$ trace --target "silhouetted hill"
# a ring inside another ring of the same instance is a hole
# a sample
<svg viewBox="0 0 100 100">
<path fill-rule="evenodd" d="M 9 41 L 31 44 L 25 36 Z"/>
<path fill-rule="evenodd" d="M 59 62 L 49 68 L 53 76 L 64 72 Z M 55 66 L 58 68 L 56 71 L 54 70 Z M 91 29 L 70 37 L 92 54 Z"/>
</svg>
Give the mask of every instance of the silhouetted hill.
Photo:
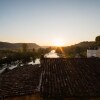
<svg viewBox="0 0 100 100">
<path fill-rule="evenodd" d="M 83 41 L 85 42 L 81 42 L 77 44 L 76 44 L 72 46 L 84 47 L 82 48 L 86 47 L 89 47 L 95 44 L 95 42 L 93 41 L 88 42 L 90 41 Z"/>
<path fill-rule="evenodd" d="M 62 49 L 64 53 L 64 56 L 73 58 L 76 57 L 77 53 L 78 54 L 82 57 L 86 57 L 86 53 L 88 48 L 92 46 L 93 47 L 94 47 L 96 43 L 94 42 L 96 41 L 91 41 L 87 42 L 89 41 L 83 41 L 85 42 L 80 42 L 80 43 L 69 46 L 63 47 Z M 62 53 L 61 49 L 57 48 L 56 51 L 56 52 L 60 54 L 61 53 Z"/>
<path fill-rule="evenodd" d="M 14 43 L 4 42 L 0 42 L 0 49 L 17 49 L 21 48 L 23 43 Z M 41 47 L 35 43 L 25 43 L 28 45 L 28 49 L 33 49 L 33 48 L 37 49 Z"/>
<path fill-rule="evenodd" d="M 41 48 L 48 48 L 53 46 L 41 46 Z"/>
<path fill-rule="evenodd" d="M 21 48 L 23 43 L 9 43 L 9 42 L 0 42 L 0 49 L 18 49 Z M 94 45 L 94 41 L 91 42 L 85 41 L 85 42 L 80 42 L 81 43 L 75 44 L 75 45 L 67 46 L 68 48 L 73 46 L 73 47 L 82 47 L 83 49 L 84 47 L 86 48 L 90 46 Z M 37 45 L 36 43 L 27 43 L 28 46 L 28 49 L 32 49 L 35 48 L 35 49 L 38 49 L 38 48 L 47 48 L 51 46 L 39 46 L 39 45 Z M 52 46 L 51 47 L 52 47 Z"/>
</svg>

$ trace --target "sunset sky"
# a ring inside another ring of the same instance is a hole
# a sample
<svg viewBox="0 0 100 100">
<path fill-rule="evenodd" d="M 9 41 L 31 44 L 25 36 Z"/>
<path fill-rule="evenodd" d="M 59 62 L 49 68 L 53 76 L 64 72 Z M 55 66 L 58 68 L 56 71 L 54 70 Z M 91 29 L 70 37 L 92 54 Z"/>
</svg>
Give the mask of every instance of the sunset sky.
<svg viewBox="0 0 100 100">
<path fill-rule="evenodd" d="M 69 45 L 77 43 L 83 41 L 94 41 L 95 37 L 99 35 L 100 35 L 100 0 L 0 0 L 0 41 L 9 42 L 27 42 L 36 43 L 39 45 L 51 45 L 53 44 L 53 40 L 57 39 L 61 39 L 64 43 L 64 45 Z"/>
</svg>

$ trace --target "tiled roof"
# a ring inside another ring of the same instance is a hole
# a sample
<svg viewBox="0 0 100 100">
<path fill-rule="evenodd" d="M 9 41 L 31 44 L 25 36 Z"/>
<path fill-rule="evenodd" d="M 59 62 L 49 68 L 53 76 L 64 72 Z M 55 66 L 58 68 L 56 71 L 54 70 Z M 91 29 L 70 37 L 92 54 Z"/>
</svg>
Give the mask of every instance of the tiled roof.
<svg viewBox="0 0 100 100">
<path fill-rule="evenodd" d="M 57 58 L 55 59 L 44 59 L 42 63 L 42 78 L 41 93 L 44 98 L 59 98 L 76 97 L 100 97 L 100 59 L 86 58 L 75 58 L 63 59 Z"/>
<path fill-rule="evenodd" d="M 64 100 L 61 98 L 65 98 L 84 97 L 100 97 L 100 59 L 98 58 L 43 58 L 41 63 L 41 67 L 39 67 L 39 65 L 18 67 L 14 69 L 13 70 L 3 74 L 0 77 L 0 97 L 8 97 L 24 95 L 33 94 L 35 93 L 38 86 L 40 85 L 40 93 L 42 97 L 47 99 L 48 100 L 48 98 L 51 98 L 51 100 Z"/>
<path fill-rule="evenodd" d="M 29 65 L 28 66 L 24 66 L 18 67 L 8 72 L 1 75 L 0 78 L 0 97 L 2 98 L 14 96 L 26 95 L 34 93 L 37 86 L 38 86 L 39 82 L 39 81 L 41 70 L 39 67 L 39 65 L 33 65 L 35 66 Z"/>
</svg>

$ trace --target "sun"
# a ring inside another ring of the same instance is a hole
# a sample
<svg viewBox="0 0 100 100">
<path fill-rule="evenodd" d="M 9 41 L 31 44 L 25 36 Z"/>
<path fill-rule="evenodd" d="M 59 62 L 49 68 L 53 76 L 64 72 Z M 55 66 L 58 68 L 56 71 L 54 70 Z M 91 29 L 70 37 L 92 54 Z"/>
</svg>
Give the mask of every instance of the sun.
<svg viewBox="0 0 100 100">
<path fill-rule="evenodd" d="M 59 46 L 57 47 L 64 46 L 64 42 L 63 39 L 57 38 L 55 38 L 52 42 L 53 46 Z"/>
</svg>

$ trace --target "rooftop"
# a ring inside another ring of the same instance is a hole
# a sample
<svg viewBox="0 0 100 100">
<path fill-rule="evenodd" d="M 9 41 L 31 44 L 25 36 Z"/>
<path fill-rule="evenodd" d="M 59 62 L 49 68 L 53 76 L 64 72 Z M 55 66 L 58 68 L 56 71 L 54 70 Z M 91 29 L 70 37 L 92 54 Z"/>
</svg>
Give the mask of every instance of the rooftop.
<svg viewBox="0 0 100 100">
<path fill-rule="evenodd" d="M 41 67 L 40 69 L 39 65 L 33 65 L 35 66 L 31 65 L 27 65 L 25 66 L 21 66 L 14 69 L 10 71 L 8 71 L 8 72 L 1 75 L 0 76 L 0 98 L 5 98 L 15 96 L 25 95 L 32 94 L 36 92 L 35 90 L 39 83 L 40 74 L 41 72 Z"/>
<path fill-rule="evenodd" d="M 1 98 L 24 95 L 33 94 L 37 92 L 36 90 L 39 84 L 40 83 L 40 91 L 39 92 L 43 98 L 51 98 L 51 100 L 53 99 L 58 100 L 57 98 L 64 98 L 68 98 L 73 97 L 71 98 L 78 97 L 83 97 L 87 98 L 87 97 L 91 98 L 98 97 L 100 98 L 100 59 L 98 58 L 43 58 L 42 60 L 41 67 L 38 66 L 40 65 L 30 65 L 16 68 L 11 71 L 8 72 L 1 75 L 0 76 L 0 96 Z M 41 83 L 40 81 L 40 77 L 41 79 Z"/>
<path fill-rule="evenodd" d="M 80 58 L 71 58 L 67 59 L 57 58 L 55 59 L 44 59 L 41 68 L 42 66 L 42 79 L 41 92 L 43 96 L 43 97 L 50 98 L 59 98 L 76 97 L 97 97 L 99 96 L 100 98 L 100 59 L 96 59 Z"/>
</svg>

